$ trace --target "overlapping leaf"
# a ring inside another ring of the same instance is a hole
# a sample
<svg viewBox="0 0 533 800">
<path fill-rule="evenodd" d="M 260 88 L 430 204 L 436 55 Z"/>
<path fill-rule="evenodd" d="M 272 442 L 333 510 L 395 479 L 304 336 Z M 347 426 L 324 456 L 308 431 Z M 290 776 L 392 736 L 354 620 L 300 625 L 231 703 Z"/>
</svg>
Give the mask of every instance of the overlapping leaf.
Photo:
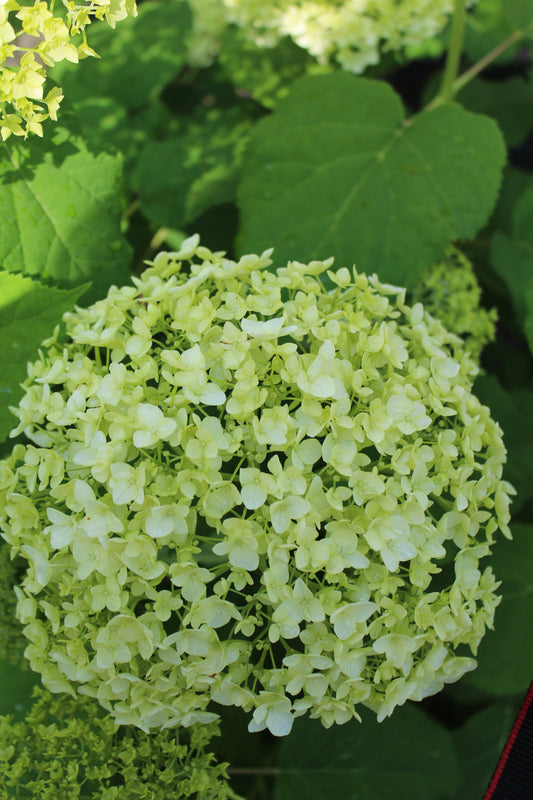
<svg viewBox="0 0 533 800">
<path fill-rule="evenodd" d="M 482 402 L 489 406 L 492 415 L 500 424 L 504 433 L 504 442 L 508 452 L 508 461 L 504 470 L 504 477 L 511 482 L 517 491 L 512 508 L 514 514 L 533 497 L 533 484 L 531 480 L 531 442 L 533 438 L 533 420 L 530 411 L 533 406 L 533 391 L 506 391 L 493 376 L 483 376 L 476 381 L 475 389 Z"/>
<path fill-rule="evenodd" d="M 523 31 L 529 35 L 533 35 L 533 5 L 530 0 L 504 0 L 503 7 L 505 15 L 515 29 Z"/>
<path fill-rule="evenodd" d="M 64 62 L 52 71 L 52 77 L 62 85 L 67 96 L 74 102 L 99 95 L 114 98 L 120 105 L 130 109 L 139 108 L 159 94 L 178 72 L 185 62 L 187 54 L 187 38 L 190 30 L 191 18 L 189 6 L 185 0 L 151 0 L 140 5 L 138 17 L 125 20 L 114 30 L 102 25 L 92 31 L 91 46 L 102 58 L 98 60 L 91 58 L 78 65 L 69 65 Z"/>
<path fill-rule="evenodd" d="M 451 240 L 472 238 L 489 217 L 498 191 L 505 154 L 503 140 L 493 120 L 467 112 L 455 104 L 446 104 L 406 121 L 399 97 L 384 83 L 337 73 L 331 75 L 306 77 L 294 84 L 293 90 L 273 114 L 256 125 L 243 166 L 243 176 L 238 195 L 242 224 L 239 245 L 240 252 L 258 251 L 275 244 L 277 261 L 290 259 L 307 260 L 335 255 L 337 266 L 356 264 L 361 271 L 377 272 L 382 279 L 411 285 L 424 269 L 436 261 Z"/>
<path fill-rule="evenodd" d="M 11 139 L 0 145 L 0 266 L 7 270 L 51 279 L 62 286 L 69 287 L 90 279 L 92 286 L 90 298 L 99 297 L 113 282 L 124 283 L 129 275 L 130 249 L 121 231 L 122 195 L 122 158 L 102 153 L 96 156 L 88 150 L 81 140 L 72 138 L 66 130 L 56 127 L 52 139 L 44 142 L 33 137 L 25 142 Z"/>
<path fill-rule="evenodd" d="M 331 800 L 332 794 L 345 800 L 433 800 L 456 799 L 459 779 L 451 738 L 446 730 L 428 718 L 420 708 L 409 705 L 396 711 L 392 717 L 378 724 L 374 715 L 363 709 L 362 724 L 353 722 L 325 730 L 318 722 L 307 719 L 297 719 L 292 734 L 282 743 L 280 769 L 274 800 Z"/>
<path fill-rule="evenodd" d="M 465 34 L 464 49 L 466 57 L 473 63 L 477 62 L 513 33 L 515 27 L 505 13 L 505 6 L 508 0 L 480 0 L 468 12 Z M 507 49 L 493 62 L 499 65 L 513 61 L 520 45 L 516 44 L 515 46 Z"/>
<path fill-rule="evenodd" d="M 211 109 L 198 122 L 195 118 L 184 123 L 182 132 L 165 141 L 148 141 L 140 156 L 134 176 L 134 184 L 138 192 L 142 211 L 155 225 L 176 228 L 193 220 L 208 208 L 233 200 L 243 148 L 251 127 L 251 120 L 246 110 L 236 107 L 232 109 Z"/>
<path fill-rule="evenodd" d="M 513 210 L 511 231 L 506 233 L 498 231 L 493 235 L 491 246 L 491 262 L 493 267 L 509 289 L 520 322 L 524 323 L 528 312 L 526 297 L 528 290 L 533 287 L 533 228 L 531 224 L 533 217 L 533 187 L 521 194 Z"/>
<path fill-rule="evenodd" d="M 458 796 L 463 800 L 480 800 L 484 795 L 504 747 L 512 726 L 515 710 L 512 704 L 504 704 L 489 707 L 471 717 L 456 733 L 454 737 L 463 778 Z"/>
<path fill-rule="evenodd" d="M 479 668 L 464 679 L 489 693 L 496 695 L 509 695 L 524 692 L 530 684 L 533 673 L 533 526 L 515 524 L 512 528 L 514 538 L 512 542 L 502 541 L 495 546 L 491 564 L 496 577 L 502 581 L 501 592 L 503 599 L 496 612 L 495 630 L 485 635 L 478 652 Z"/>
<path fill-rule="evenodd" d="M 468 83 L 458 95 L 456 99 L 468 109 L 475 112 L 486 114 L 496 120 L 509 147 L 514 147 L 522 143 L 533 128 L 533 86 L 521 76 L 515 76 L 505 80 L 496 80 L 490 81 L 478 79 Z"/>
<path fill-rule="evenodd" d="M 22 716 L 22 712 L 27 711 L 31 705 L 31 695 L 33 687 L 38 684 L 38 676 L 28 668 L 23 670 L 16 666 L 6 661 L 0 661 L 0 684 L 2 688 L 0 696 L 0 715 L 11 715 Z"/>
</svg>

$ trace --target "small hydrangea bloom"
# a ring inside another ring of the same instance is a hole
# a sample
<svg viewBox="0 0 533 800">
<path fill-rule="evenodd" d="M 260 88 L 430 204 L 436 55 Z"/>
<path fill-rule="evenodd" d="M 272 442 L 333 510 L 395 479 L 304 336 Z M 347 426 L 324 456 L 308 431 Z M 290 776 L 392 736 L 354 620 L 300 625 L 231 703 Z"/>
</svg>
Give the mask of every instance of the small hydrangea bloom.
<svg viewBox="0 0 533 800">
<path fill-rule="evenodd" d="M 105 20 L 113 29 L 117 22 L 137 13 L 135 0 L 92 0 L 80 3 L 68 0 L 60 0 L 65 9 L 65 14 L 54 13 L 54 0 L 3 0 L 0 4 L 0 137 L 5 140 L 12 134 L 22 136 L 32 132 L 42 137 L 42 122 L 47 119 L 57 120 L 57 113 L 63 96 L 60 87 L 53 87 L 46 93 L 44 87 L 47 69 L 64 60 L 76 63 L 83 58 L 97 55 L 88 44 L 85 29 L 94 20 Z"/>
<path fill-rule="evenodd" d="M 274 48 L 283 38 L 288 37 L 322 64 L 336 63 L 346 70 L 355 73 L 362 73 L 366 67 L 378 63 L 382 50 L 399 50 L 422 45 L 439 34 L 445 26 L 453 10 L 453 0 L 290 0 L 273 0 L 267 3 L 260 0 L 192 0 L 194 23 L 191 57 L 195 63 L 206 63 L 216 52 L 225 23 L 237 26 L 248 40 L 260 48 Z M 478 0 L 472 0 L 468 5 L 472 6 Z"/>
<path fill-rule="evenodd" d="M 451 247 L 442 262 L 426 272 L 421 278 L 412 294 L 412 302 L 422 302 L 426 310 L 440 319 L 447 328 L 463 338 L 472 359 L 478 363 L 483 348 L 495 338 L 497 315 L 497 309 L 486 310 L 481 304 L 481 290 L 471 263 L 457 248 Z"/>
<path fill-rule="evenodd" d="M 24 653 L 49 690 L 95 696 L 117 722 L 148 729 L 208 722 L 216 718 L 216 704 L 240 706 L 251 715 L 250 729 L 286 735 L 294 718 L 307 713 L 327 726 L 357 717 L 357 705 L 366 704 L 382 719 L 407 699 L 420 700 L 474 668 L 476 649 L 498 605 L 497 582 L 485 560 L 499 530 L 508 537 L 510 485 L 501 479 L 506 456 L 500 428 L 470 389 L 478 369 L 460 340 L 418 304 L 407 305 L 404 290 L 351 270 L 329 271 L 332 262 L 291 263 L 270 272 L 271 251 L 233 261 L 200 245 L 198 237 L 190 237 L 179 252 L 159 254 L 132 287 L 112 288 L 105 299 L 65 315 L 67 342 L 50 338 L 29 370 L 12 435 L 27 436 L 1 465 L 0 527 L 13 555 L 27 561 L 28 571 L 17 590 L 17 613 L 29 642 Z M 325 272 L 336 286 L 329 291 L 321 278 Z"/>
</svg>

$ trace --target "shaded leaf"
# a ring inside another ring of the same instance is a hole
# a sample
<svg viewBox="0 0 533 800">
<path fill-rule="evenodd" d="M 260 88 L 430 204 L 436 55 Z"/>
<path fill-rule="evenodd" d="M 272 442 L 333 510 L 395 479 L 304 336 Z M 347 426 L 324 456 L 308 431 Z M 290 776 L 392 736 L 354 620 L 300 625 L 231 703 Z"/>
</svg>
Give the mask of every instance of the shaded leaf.
<svg viewBox="0 0 533 800">
<path fill-rule="evenodd" d="M 512 166 L 507 165 L 504 171 L 502 184 L 495 210 L 491 220 L 491 227 L 502 232 L 512 234 L 512 218 L 517 200 L 523 193 L 529 189 L 533 189 L 533 176 L 530 174 Z"/>
<path fill-rule="evenodd" d="M 80 140 L 72 138 L 68 131 L 56 126 L 53 137 L 44 141 L 33 137 L 24 142 L 11 138 L 0 147 L 0 264 L 4 269 L 50 279 L 66 288 L 90 280 L 93 288 L 87 299 L 95 299 L 103 294 L 112 283 L 124 283 L 129 276 L 130 248 L 121 232 L 122 190 L 122 165 L 120 157 L 102 153 L 95 157 Z"/>
<path fill-rule="evenodd" d="M 516 713 L 513 705 L 496 705 L 483 710 L 471 717 L 455 734 L 455 740 L 457 756 L 462 771 L 463 779 L 458 796 L 463 800 L 480 800 L 484 795 L 496 767 L 510 731 Z"/>
<path fill-rule="evenodd" d="M 492 695 L 510 695 L 525 691 L 529 686 L 533 672 L 533 527 L 515 523 L 512 527 L 513 541 L 500 541 L 493 549 L 491 565 L 497 578 L 502 581 L 500 592 L 503 598 L 495 617 L 495 630 L 487 633 L 481 643 L 478 654 L 479 667 L 464 679 Z"/>
<path fill-rule="evenodd" d="M 492 236 L 490 257 L 493 268 L 505 283 L 512 297 L 513 303 L 521 323 L 523 324 L 527 315 L 526 294 L 530 287 L 533 287 L 533 229 L 531 222 L 533 215 L 533 188 L 530 188 L 519 196 L 513 211 L 511 233 L 503 233 L 498 231 Z"/>
<path fill-rule="evenodd" d="M 504 4 L 507 0 L 479 0 L 467 15 L 467 22 L 465 32 L 464 51 L 469 60 L 474 63 L 480 60 L 514 32 L 514 26 L 505 14 Z M 504 51 L 492 64 L 503 65 L 513 61 L 520 46 L 519 43 Z"/>
<path fill-rule="evenodd" d="M 17 421 L 8 410 L 8 406 L 16 404 L 22 395 L 19 384 L 25 379 L 27 362 L 36 356 L 38 347 L 43 339 L 52 334 L 54 326 L 60 322 L 62 314 L 69 309 L 84 292 L 88 286 L 81 286 L 68 291 L 45 286 L 27 277 L 0 270 L 0 440 L 4 440 Z"/>
<path fill-rule="evenodd" d="M 511 512 L 516 513 L 533 495 L 533 484 L 531 480 L 531 441 L 533 441 L 533 418 L 530 413 L 533 406 L 533 391 L 506 391 L 493 376 L 482 376 L 476 380 L 475 391 L 481 401 L 491 409 L 491 416 L 501 425 L 504 436 L 504 442 L 508 452 L 508 459 L 504 469 L 504 478 L 510 481 L 518 492 L 513 501 Z"/>
<path fill-rule="evenodd" d="M 137 162 L 139 154 L 146 142 L 150 140 L 155 140 L 177 128 L 176 121 L 159 99 L 155 99 L 141 109 L 128 109 L 119 103 L 116 98 L 99 96 L 98 85 L 94 85 L 94 96 L 82 99 L 72 104 L 75 111 L 77 122 L 83 131 L 84 140 L 91 145 L 92 152 L 102 152 L 119 153 L 124 161 L 124 180 L 129 189 L 131 182 L 131 173 Z"/>
<path fill-rule="evenodd" d="M 89 58 L 82 63 L 73 65 L 63 62 L 51 71 L 52 78 L 59 83 L 73 103 L 99 95 L 116 99 L 119 105 L 131 109 L 139 108 L 159 94 L 180 70 L 187 57 L 187 39 L 191 24 L 191 16 L 189 6 L 185 0 L 151 0 L 140 5 L 137 17 L 123 20 L 114 31 L 105 24 L 92 26 L 90 46 L 100 55 L 101 59 Z"/>
<path fill-rule="evenodd" d="M 293 731 L 281 744 L 280 772 L 274 800 L 330 800 L 337 797 L 349 800 L 438 800 L 456 798 L 459 778 L 451 739 L 447 731 L 429 718 L 421 709 L 408 704 L 379 725 L 372 713 L 363 708 L 362 723 L 352 722 L 326 730 L 316 721 L 305 718 L 296 720 Z"/>
<path fill-rule="evenodd" d="M 337 73 L 331 75 L 307 77 L 295 83 L 292 91 L 273 114 L 256 124 L 243 165 L 243 175 L 238 194 L 242 224 L 239 242 L 239 252 L 255 252 L 275 245 L 277 261 L 322 259 L 334 255 L 338 267 L 355 263 L 360 271 L 378 273 L 382 279 L 408 285 L 441 256 L 451 239 L 471 239 L 486 221 L 495 202 L 505 156 L 503 138 L 492 120 L 466 111 L 455 104 L 445 104 L 406 121 L 399 97 L 384 83 Z"/>
<path fill-rule="evenodd" d="M 14 715 L 18 718 L 23 716 L 23 713 L 29 709 L 31 705 L 31 696 L 33 687 L 38 684 L 39 678 L 37 674 L 28 669 L 23 669 L 6 661 L 0 661 L 0 715 Z"/>
<path fill-rule="evenodd" d="M 251 125 L 251 121 L 246 111 L 237 107 L 232 109 L 213 109 L 198 120 L 191 120 L 185 125 L 182 133 L 164 141 L 148 141 L 142 151 L 134 177 L 134 184 L 139 194 L 141 210 L 155 225 L 177 228 L 193 220 L 209 208 L 233 200 L 237 181 L 242 153 Z"/>
<path fill-rule="evenodd" d="M 504 0 L 503 6 L 505 15 L 515 29 L 523 31 L 533 35 L 533 5 L 530 0 Z"/>
<path fill-rule="evenodd" d="M 531 352 L 533 353 L 533 285 L 527 290 L 526 296 L 527 314 L 524 327 L 525 332 Z"/>
<path fill-rule="evenodd" d="M 514 147 L 522 143 L 533 128 L 533 86 L 519 75 L 506 80 L 490 81 L 479 79 L 471 81 L 458 93 L 457 98 L 467 109 L 476 112 L 486 114 L 496 120 L 509 147 Z"/>
</svg>

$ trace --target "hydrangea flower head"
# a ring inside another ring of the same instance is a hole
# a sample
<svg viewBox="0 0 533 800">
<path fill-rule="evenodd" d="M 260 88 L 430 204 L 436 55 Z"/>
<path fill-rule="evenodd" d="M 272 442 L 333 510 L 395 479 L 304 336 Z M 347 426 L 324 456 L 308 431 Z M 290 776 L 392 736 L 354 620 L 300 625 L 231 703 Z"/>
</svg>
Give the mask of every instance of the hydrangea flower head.
<svg viewBox="0 0 533 800">
<path fill-rule="evenodd" d="M 499 602 L 496 579 L 484 560 L 499 529 L 508 536 L 510 486 L 501 479 L 505 455 L 500 429 L 470 390 L 477 368 L 459 340 L 418 305 L 406 305 L 405 291 L 345 268 L 330 272 L 331 262 L 291 263 L 272 272 L 270 251 L 233 261 L 204 247 L 192 236 L 177 253 L 160 253 L 133 286 L 112 287 L 104 300 L 66 314 L 67 342 L 49 339 L 30 369 L 14 432 L 28 437 L 0 467 L 0 527 L 13 552 L 28 561 L 28 572 L 18 588 L 17 614 L 29 643 L 24 653 L 49 690 L 95 696 L 117 722 L 152 728 L 210 722 L 220 704 L 240 706 L 251 715 L 250 729 L 287 735 L 295 716 L 308 714 L 328 726 L 355 718 L 360 702 L 375 710 L 381 720 L 408 699 L 420 700 L 475 667 L 475 659 L 455 652 L 463 644 L 474 654 Z M 326 271 L 335 288 L 328 291 L 323 280 Z"/>
<path fill-rule="evenodd" d="M 336 63 L 348 71 L 360 73 L 368 66 L 379 62 L 381 50 L 399 50 L 422 45 L 442 32 L 453 10 L 453 0 L 290 0 L 273 0 L 267 3 L 257 0 L 192 0 L 196 34 L 192 50 L 197 62 L 202 54 L 209 58 L 221 36 L 224 20 L 241 28 L 248 39 L 259 47 L 274 48 L 283 37 L 288 37 L 323 64 Z M 199 45 L 206 34 L 212 38 L 211 48 Z"/>
</svg>

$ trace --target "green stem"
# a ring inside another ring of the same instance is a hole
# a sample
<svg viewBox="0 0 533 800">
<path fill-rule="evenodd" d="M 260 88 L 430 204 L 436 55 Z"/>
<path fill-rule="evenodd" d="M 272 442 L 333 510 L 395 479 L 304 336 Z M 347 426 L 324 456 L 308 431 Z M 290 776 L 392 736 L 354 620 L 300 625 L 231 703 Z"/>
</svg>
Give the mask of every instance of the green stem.
<svg viewBox="0 0 533 800">
<path fill-rule="evenodd" d="M 122 215 L 122 223 L 126 222 L 140 207 L 140 199 L 136 198 L 124 211 Z"/>
<path fill-rule="evenodd" d="M 475 78 L 504 52 L 522 39 L 523 39 L 525 34 L 521 31 L 516 30 L 508 37 L 461 75 L 454 79 L 447 97 L 443 96 L 444 80 L 443 81 L 443 87 L 437 96 L 426 106 L 425 110 L 428 111 L 445 102 L 453 100 L 462 88 Z"/>
<path fill-rule="evenodd" d="M 454 0 L 454 9 L 452 18 L 449 44 L 442 84 L 439 96 L 443 102 L 448 102 L 453 99 L 454 89 L 454 83 L 457 77 L 463 45 L 466 17 L 466 0 Z"/>
<path fill-rule="evenodd" d="M 277 776 L 281 774 L 281 769 L 277 768 L 262 767 L 253 767 L 247 768 L 231 767 L 227 769 L 228 775 L 268 775 Z"/>
<path fill-rule="evenodd" d="M 463 87 L 473 79 L 495 60 L 504 52 L 524 37 L 523 31 L 514 31 L 508 38 L 503 41 L 455 80 L 452 89 L 453 95 L 457 94 Z"/>
</svg>

